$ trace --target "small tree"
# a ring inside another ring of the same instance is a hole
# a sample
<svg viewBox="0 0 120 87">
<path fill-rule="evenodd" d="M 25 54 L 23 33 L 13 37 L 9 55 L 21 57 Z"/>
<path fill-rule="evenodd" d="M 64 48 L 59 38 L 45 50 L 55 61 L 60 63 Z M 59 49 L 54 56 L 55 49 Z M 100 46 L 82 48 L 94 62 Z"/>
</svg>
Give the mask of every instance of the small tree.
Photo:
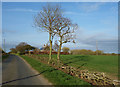
<svg viewBox="0 0 120 87">
<path fill-rule="evenodd" d="M 95 53 L 97 55 L 102 55 L 103 53 L 104 52 L 100 50 L 96 50 Z"/>
<path fill-rule="evenodd" d="M 50 47 L 47 43 L 44 49 L 44 50 L 49 51 L 50 51 Z"/>
<path fill-rule="evenodd" d="M 33 50 L 34 54 L 39 54 L 40 50 L 41 49 L 36 48 Z"/>
<path fill-rule="evenodd" d="M 68 47 L 64 47 L 62 48 L 63 52 L 64 52 L 68 53 L 70 49 Z"/>
<path fill-rule="evenodd" d="M 19 50 L 19 53 L 24 53 L 25 51 L 25 50 L 24 46 L 29 45 L 27 43 L 23 42 L 22 42 L 18 44 L 15 49 L 16 49 L 17 53 Z"/>
<path fill-rule="evenodd" d="M 55 34 L 56 33 L 53 33 L 55 28 L 56 22 L 57 24 L 58 17 L 60 17 L 62 15 L 61 10 L 59 6 L 52 6 L 48 5 L 42 8 L 44 9 L 38 13 L 37 16 L 36 15 L 34 21 L 35 27 L 36 27 L 43 31 L 44 31 L 49 33 L 49 38 L 50 48 L 49 59 L 48 64 L 51 59 L 52 51 L 52 46 L 53 38 Z"/>
<path fill-rule="evenodd" d="M 17 50 L 15 48 L 11 48 L 10 51 L 10 53 L 17 53 Z"/>
</svg>

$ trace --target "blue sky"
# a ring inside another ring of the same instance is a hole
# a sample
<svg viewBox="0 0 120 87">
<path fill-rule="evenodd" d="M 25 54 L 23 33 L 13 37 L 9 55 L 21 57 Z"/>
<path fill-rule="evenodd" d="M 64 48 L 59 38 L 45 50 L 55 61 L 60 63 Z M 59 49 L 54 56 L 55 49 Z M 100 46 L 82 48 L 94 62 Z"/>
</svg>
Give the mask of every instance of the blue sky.
<svg viewBox="0 0 120 87">
<path fill-rule="evenodd" d="M 98 48 L 99 50 L 103 50 L 105 52 L 117 52 L 118 48 L 118 41 L 117 43 L 118 37 L 118 3 L 116 2 L 96 2 L 98 3 L 90 2 L 51 2 L 53 3 L 49 3 L 53 5 L 59 4 L 63 10 L 64 12 L 63 11 L 64 16 L 65 16 L 71 19 L 73 23 L 77 23 L 79 25 L 79 29 L 76 32 L 76 44 L 70 43 L 64 44 L 63 47 L 66 46 L 70 48 L 71 49 L 87 49 L 96 50 L 96 40 L 98 43 Z M 35 28 L 33 27 L 32 27 L 34 22 L 33 19 L 36 14 L 41 10 L 43 9 L 41 8 L 47 4 L 46 2 L 3 2 L 2 5 L 2 26 L 3 36 L 6 40 L 6 48 L 8 52 L 10 48 L 15 47 L 18 43 L 22 42 L 26 42 L 29 44 L 40 48 L 41 47 L 46 43 L 48 42 L 48 33 L 46 32 L 41 32 Z"/>
</svg>

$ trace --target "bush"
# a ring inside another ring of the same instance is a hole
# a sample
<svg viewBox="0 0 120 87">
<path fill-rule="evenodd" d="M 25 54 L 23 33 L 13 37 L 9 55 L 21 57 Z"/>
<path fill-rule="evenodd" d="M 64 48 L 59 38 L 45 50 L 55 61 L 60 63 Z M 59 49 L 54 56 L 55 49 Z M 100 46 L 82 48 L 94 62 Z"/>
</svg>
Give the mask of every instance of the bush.
<svg viewBox="0 0 120 87">
<path fill-rule="evenodd" d="M 19 52 L 18 50 L 17 54 L 19 55 L 23 55 L 25 53 L 23 52 Z"/>
<path fill-rule="evenodd" d="M 68 53 L 70 49 L 68 47 L 64 47 L 62 48 L 63 52 Z"/>
<path fill-rule="evenodd" d="M 103 51 L 99 50 L 95 51 L 83 49 L 79 50 L 81 49 L 74 49 L 76 50 L 72 50 L 69 52 L 73 55 L 102 55 L 103 53 Z"/>
</svg>

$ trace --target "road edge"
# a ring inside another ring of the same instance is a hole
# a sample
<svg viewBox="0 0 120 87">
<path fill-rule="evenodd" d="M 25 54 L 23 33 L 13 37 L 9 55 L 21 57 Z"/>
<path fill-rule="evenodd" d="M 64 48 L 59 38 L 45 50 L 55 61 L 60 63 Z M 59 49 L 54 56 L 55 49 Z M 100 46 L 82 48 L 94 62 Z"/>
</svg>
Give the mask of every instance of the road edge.
<svg viewBox="0 0 120 87">
<path fill-rule="evenodd" d="M 24 62 L 35 74 L 39 74 L 39 72 L 32 67 L 26 60 L 18 55 L 15 56 L 17 56 L 24 61 Z M 41 74 L 41 75 L 38 76 L 41 81 L 40 77 L 41 78 L 46 81 L 49 85 L 53 85 L 50 81 Z"/>
</svg>

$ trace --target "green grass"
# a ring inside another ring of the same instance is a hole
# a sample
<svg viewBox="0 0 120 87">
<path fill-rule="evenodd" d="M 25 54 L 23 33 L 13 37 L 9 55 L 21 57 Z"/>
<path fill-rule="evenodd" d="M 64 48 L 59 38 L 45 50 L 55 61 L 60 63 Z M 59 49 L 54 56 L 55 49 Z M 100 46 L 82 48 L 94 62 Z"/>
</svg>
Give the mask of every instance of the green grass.
<svg viewBox="0 0 120 87">
<path fill-rule="evenodd" d="M 59 70 L 54 69 L 54 68 L 40 62 L 32 58 L 22 55 L 21 57 L 25 59 L 31 66 L 39 72 L 44 72 L 42 73 L 51 83 L 52 81 L 53 85 L 90 85 L 90 84 L 76 77 L 71 76 Z"/>
<path fill-rule="evenodd" d="M 64 63 L 69 63 L 67 64 L 74 67 L 78 67 L 82 65 L 83 64 L 85 65 L 81 67 L 82 71 L 84 69 L 87 69 L 91 71 L 105 72 L 106 74 L 111 75 L 114 77 L 120 76 L 119 74 L 118 76 L 118 56 L 114 56 L 110 55 L 109 56 L 103 55 L 61 55 L 61 56 L 60 60 Z M 37 55 L 43 57 L 48 57 L 48 55 Z M 52 55 L 53 58 L 56 58 L 56 55 Z"/>
<path fill-rule="evenodd" d="M 6 59 L 6 57 L 7 59 L 9 55 L 7 54 L 3 55 L 2 56 L 2 61 Z M 1 61 L 1 60 L 0 59 L 0 61 Z"/>
</svg>

